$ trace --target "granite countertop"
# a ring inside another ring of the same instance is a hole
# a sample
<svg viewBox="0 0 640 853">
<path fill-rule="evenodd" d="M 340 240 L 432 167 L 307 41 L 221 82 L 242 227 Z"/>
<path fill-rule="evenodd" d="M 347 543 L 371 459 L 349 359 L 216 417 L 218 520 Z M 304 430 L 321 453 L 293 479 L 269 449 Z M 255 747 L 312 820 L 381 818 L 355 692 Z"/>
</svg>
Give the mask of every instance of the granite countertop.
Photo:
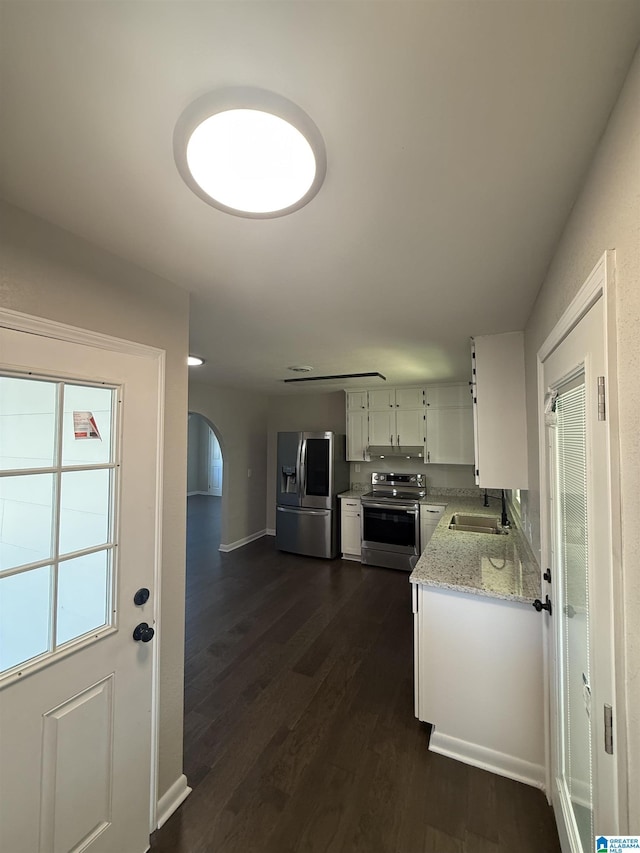
<svg viewBox="0 0 640 853">
<path fill-rule="evenodd" d="M 338 499 L 348 498 L 355 499 L 359 499 L 363 496 L 363 491 L 352 490 L 348 490 L 337 495 Z"/>
<path fill-rule="evenodd" d="M 490 507 L 484 507 L 482 498 L 457 497 L 430 493 L 424 503 L 446 504 L 445 512 L 410 576 L 412 583 L 507 600 L 529 603 L 541 596 L 540 569 L 524 536 L 516 527 L 512 527 L 508 535 L 494 535 L 450 530 L 448 526 L 452 515 L 457 512 L 500 517 L 500 503 L 492 500 Z"/>
</svg>

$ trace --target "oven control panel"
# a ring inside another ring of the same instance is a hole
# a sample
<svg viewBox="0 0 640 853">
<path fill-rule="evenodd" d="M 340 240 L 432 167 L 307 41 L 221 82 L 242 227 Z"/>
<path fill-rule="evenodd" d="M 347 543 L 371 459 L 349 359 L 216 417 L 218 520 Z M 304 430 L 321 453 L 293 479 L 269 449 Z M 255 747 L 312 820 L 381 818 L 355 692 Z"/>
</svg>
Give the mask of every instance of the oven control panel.
<svg viewBox="0 0 640 853">
<path fill-rule="evenodd" d="M 380 484 L 391 486 L 412 486 L 420 488 L 424 488 L 425 484 L 425 475 L 420 473 L 403 474 L 397 473 L 372 473 L 371 482 L 373 486 Z"/>
</svg>

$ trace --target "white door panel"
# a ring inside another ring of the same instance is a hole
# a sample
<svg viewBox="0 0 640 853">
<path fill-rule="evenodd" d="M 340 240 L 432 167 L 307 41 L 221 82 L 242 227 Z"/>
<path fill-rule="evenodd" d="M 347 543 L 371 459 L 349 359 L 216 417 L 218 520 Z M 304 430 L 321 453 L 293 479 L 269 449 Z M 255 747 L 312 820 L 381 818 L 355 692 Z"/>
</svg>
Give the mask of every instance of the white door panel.
<svg viewBox="0 0 640 853">
<path fill-rule="evenodd" d="M 208 477 L 208 494 L 221 496 L 223 483 L 223 458 L 219 442 L 214 432 L 209 427 L 208 464 L 209 468 Z"/>
<path fill-rule="evenodd" d="M 616 756 L 605 752 L 604 705 L 614 705 L 612 594 L 612 561 L 608 434 L 608 421 L 598 418 L 598 377 L 607 375 L 604 335 L 604 301 L 601 297 L 544 361 L 544 388 L 555 394 L 554 411 L 546 416 L 546 437 L 549 491 L 547 509 L 550 537 L 548 550 L 553 582 L 553 614 L 550 619 L 551 645 L 552 788 L 553 802 L 565 853 L 587 853 L 593 849 L 594 835 L 617 834 Z"/>
<path fill-rule="evenodd" d="M 0 373 L 10 373 L 19 410 L 21 398 L 42 390 L 50 405 L 23 406 L 24 434 L 16 437 L 10 460 L 0 459 L 0 487 L 28 495 L 22 518 L 37 519 L 42 532 L 21 542 L 18 532 L 25 525 L 7 519 L 19 503 L 11 495 L 0 501 L 0 536 L 7 559 L 0 567 L 0 612 L 3 596 L 24 618 L 7 619 L 0 635 L 13 654 L 0 665 L 0 773 L 0 850 L 15 853 L 63 853 L 74 850 L 90 853 L 141 853 L 148 849 L 152 779 L 152 690 L 156 641 L 135 642 L 132 630 L 142 621 L 154 626 L 157 538 L 160 404 L 162 400 L 160 351 L 143 350 L 137 355 L 0 328 Z M 99 426 L 99 438 L 82 441 L 72 413 L 92 412 Z M 0 390 L 0 433 L 15 430 L 15 402 Z M 38 498 L 34 478 L 47 478 L 48 501 Z M 146 604 L 137 607 L 132 598 L 141 587 L 152 591 Z M 34 376 L 45 381 L 39 389 L 28 384 Z M 17 470 L 49 469 L 22 475 L 18 484 Z"/>
<path fill-rule="evenodd" d="M 421 409 L 398 409 L 396 413 L 396 444 L 398 447 L 407 446 L 415 446 L 424 445 L 426 433 L 425 416 L 425 411 L 422 407 Z"/>
</svg>

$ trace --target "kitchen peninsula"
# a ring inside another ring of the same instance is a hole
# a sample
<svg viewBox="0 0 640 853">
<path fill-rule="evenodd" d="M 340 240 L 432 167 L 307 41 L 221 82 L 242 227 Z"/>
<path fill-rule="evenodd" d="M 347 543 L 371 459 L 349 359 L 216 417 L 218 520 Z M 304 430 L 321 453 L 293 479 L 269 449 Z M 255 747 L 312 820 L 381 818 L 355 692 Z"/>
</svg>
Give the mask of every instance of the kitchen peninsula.
<svg viewBox="0 0 640 853">
<path fill-rule="evenodd" d="M 514 525 L 507 534 L 477 533 L 449 528 L 455 514 L 499 517 L 495 506 L 483 507 L 482 498 L 456 497 L 429 493 L 428 502 L 446 504 L 446 511 L 411 575 L 414 620 L 415 676 L 415 713 L 419 719 L 434 725 L 429 746 L 432 750 L 488 770 L 541 788 L 544 781 L 544 750 L 542 646 L 542 619 L 531 604 L 541 596 L 539 568 L 522 532 Z"/>
</svg>

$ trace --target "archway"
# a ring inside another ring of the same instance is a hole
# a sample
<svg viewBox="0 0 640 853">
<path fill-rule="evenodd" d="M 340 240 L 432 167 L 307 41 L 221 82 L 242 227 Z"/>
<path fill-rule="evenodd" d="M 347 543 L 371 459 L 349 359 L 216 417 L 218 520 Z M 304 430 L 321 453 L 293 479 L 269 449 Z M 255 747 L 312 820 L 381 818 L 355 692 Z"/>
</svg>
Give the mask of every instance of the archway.
<svg viewBox="0 0 640 853">
<path fill-rule="evenodd" d="M 219 432 L 213 423 L 197 412 L 189 412 L 188 422 L 187 498 L 188 516 L 196 514 L 201 518 L 206 514 L 211 532 L 211 544 L 219 549 L 224 529 L 225 506 L 224 469 L 224 458 L 223 445 Z"/>
</svg>

